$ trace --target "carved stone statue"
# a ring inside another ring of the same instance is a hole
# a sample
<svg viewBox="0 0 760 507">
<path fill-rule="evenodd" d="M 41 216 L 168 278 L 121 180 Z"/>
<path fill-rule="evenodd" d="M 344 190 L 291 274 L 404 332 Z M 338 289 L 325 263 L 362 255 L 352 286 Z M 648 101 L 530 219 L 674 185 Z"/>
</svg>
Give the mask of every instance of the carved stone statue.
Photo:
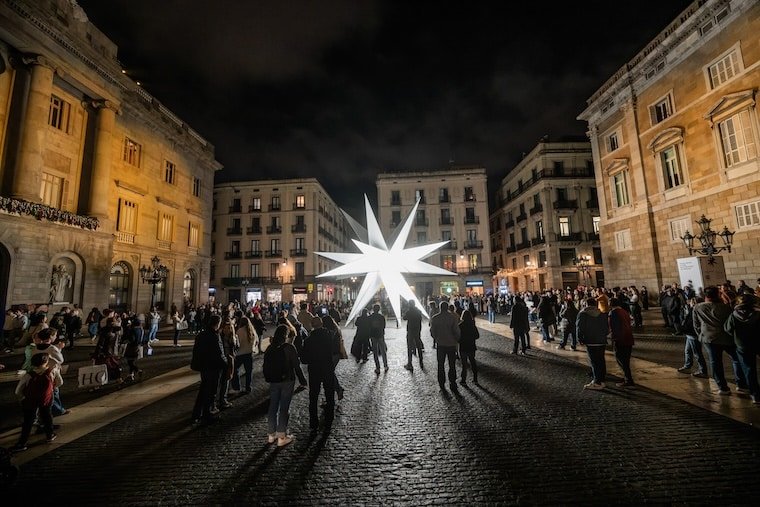
<svg viewBox="0 0 760 507">
<path fill-rule="evenodd" d="M 67 269 L 62 263 L 53 267 L 50 290 L 49 291 L 50 298 L 49 303 L 65 302 L 68 289 L 72 287 L 72 278 Z"/>
</svg>

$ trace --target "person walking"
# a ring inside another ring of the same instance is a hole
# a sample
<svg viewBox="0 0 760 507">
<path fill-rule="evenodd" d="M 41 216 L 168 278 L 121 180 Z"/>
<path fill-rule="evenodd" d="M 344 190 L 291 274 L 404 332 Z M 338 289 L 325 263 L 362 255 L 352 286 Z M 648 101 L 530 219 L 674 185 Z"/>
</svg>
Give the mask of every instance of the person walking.
<svg viewBox="0 0 760 507">
<path fill-rule="evenodd" d="M 302 353 L 301 362 L 308 365 L 309 383 L 309 425 L 311 430 L 316 430 L 319 424 L 318 409 L 319 393 L 323 388 L 326 402 L 325 418 L 324 422 L 326 427 L 330 426 L 334 418 L 335 405 L 334 386 L 334 365 L 333 356 L 339 353 L 338 345 L 331 333 L 323 327 L 322 319 L 315 316 L 311 322 L 312 330 L 305 342 Z"/>
<path fill-rule="evenodd" d="M 543 343 L 546 343 L 554 341 L 550 331 L 550 327 L 556 325 L 556 317 L 553 304 L 548 296 L 544 295 L 541 298 L 536 310 L 540 323 Z"/>
<path fill-rule="evenodd" d="M 351 350 L 352 355 L 355 357 L 357 363 L 362 362 L 367 362 L 369 353 L 371 351 L 370 338 L 370 331 L 371 323 L 369 317 L 369 309 L 363 308 L 360 316 L 356 318 L 355 322 L 356 332 L 352 343 Z"/>
<path fill-rule="evenodd" d="M 220 332 L 224 353 L 228 363 L 225 371 L 221 373 L 219 384 L 219 390 L 217 398 L 217 407 L 221 410 L 230 408 L 234 405 L 228 400 L 230 381 L 235 377 L 234 366 L 235 356 L 236 352 L 239 348 L 239 343 L 232 320 L 225 318 L 222 323 Z"/>
<path fill-rule="evenodd" d="M 142 372 L 135 363 L 139 357 L 139 352 L 142 348 L 143 344 L 144 330 L 139 319 L 133 318 L 131 321 L 131 327 L 125 336 L 126 346 L 124 356 L 127 361 L 129 370 L 129 380 L 134 381 L 136 376 L 141 379 Z"/>
<path fill-rule="evenodd" d="M 219 332 L 222 320 L 219 315 L 213 315 L 209 318 L 207 326 L 195 338 L 191 363 L 191 369 L 200 373 L 201 381 L 193 409 L 191 422 L 195 423 L 202 422 L 211 422 L 215 420 L 214 400 L 217 393 L 220 379 L 228 364 Z"/>
<path fill-rule="evenodd" d="M 630 366 L 630 362 L 634 340 L 631 324 L 631 316 L 622 306 L 618 298 L 614 297 L 610 299 L 610 310 L 608 314 L 608 319 L 610 334 L 614 349 L 615 359 L 622 370 L 624 375 L 624 381 L 616 384 L 619 387 L 635 387 Z"/>
<path fill-rule="evenodd" d="M 561 341 L 557 346 L 557 349 L 564 350 L 567 344 L 569 336 L 572 335 L 571 348 L 573 351 L 577 350 L 577 336 L 576 323 L 578 312 L 578 310 L 571 295 L 568 295 L 563 302 L 560 310 L 559 315 L 563 322 L 563 333 Z"/>
<path fill-rule="evenodd" d="M 750 293 L 745 292 L 737 297 L 736 305 L 724 326 L 725 331 L 733 336 L 740 364 L 745 377 L 751 398 L 754 404 L 760 404 L 760 388 L 757 375 L 757 357 L 760 353 L 760 311 L 758 307 L 758 300 Z"/>
<path fill-rule="evenodd" d="M 421 337 L 421 333 L 423 314 L 417 306 L 416 301 L 410 300 L 408 309 L 402 319 L 407 321 L 407 331 L 406 335 L 407 347 L 407 364 L 403 367 L 409 371 L 413 371 L 412 357 L 416 355 L 419 358 L 420 368 L 423 368 L 423 349 Z"/>
<path fill-rule="evenodd" d="M 333 355 L 333 370 L 336 371 L 340 360 L 348 358 L 344 346 L 342 334 L 335 320 L 329 314 L 322 317 L 323 327 L 331 333 L 333 340 L 337 342 L 338 346 L 338 353 Z M 334 385 L 338 400 L 342 400 L 344 396 L 344 389 L 340 383 L 336 373 L 334 373 Z"/>
<path fill-rule="evenodd" d="M 248 317 L 244 316 L 240 318 L 239 324 L 235 331 L 237 336 L 239 346 L 235 353 L 234 363 L 233 367 L 234 373 L 231 382 L 232 390 L 247 394 L 251 393 L 253 362 L 253 352 L 258 346 L 259 337 L 257 335 L 252 323 Z M 244 386 L 242 390 L 241 389 L 239 368 L 244 367 Z"/>
<path fill-rule="evenodd" d="M 386 319 L 380 312 L 381 308 L 381 304 L 373 304 L 373 312 L 369 317 L 370 337 L 376 369 L 375 373 L 380 375 L 380 356 L 382 358 L 385 371 L 388 371 L 387 348 L 384 336 L 386 324 Z"/>
<path fill-rule="evenodd" d="M 467 379 L 468 365 L 472 372 L 473 380 L 474 384 L 478 385 L 478 367 L 475 359 L 476 341 L 479 337 L 479 332 L 471 312 L 463 312 L 459 326 L 460 333 L 459 348 L 459 354 L 462 366 L 460 384 L 467 387 Z"/>
<path fill-rule="evenodd" d="M 448 361 L 448 377 L 450 389 L 457 392 L 456 379 L 456 360 L 457 348 L 460 338 L 460 331 L 456 314 L 449 311 L 449 303 L 443 300 L 440 304 L 440 309 L 438 313 L 430 319 L 430 332 L 433 339 L 436 344 L 438 371 L 438 381 L 441 389 L 445 390 L 446 373 L 445 368 L 446 361 Z"/>
<path fill-rule="evenodd" d="M 298 356 L 295 347 L 287 341 L 289 330 L 287 326 L 279 325 L 276 329 L 269 346 L 264 354 L 263 365 L 263 372 L 265 380 L 269 383 L 270 401 L 268 413 L 268 443 L 277 443 L 277 447 L 282 447 L 292 442 L 296 437 L 288 432 L 289 409 L 294 391 L 296 372 L 296 368 L 300 369 Z"/>
<path fill-rule="evenodd" d="M 693 315 L 693 311 L 696 304 L 703 302 L 702 298 L 695 297 L 688 300 L 685 315 L 681 327 L 686 337 L 684 351 L 684 365 L 676 370 L 680 373 L 686 374 L 691 373 L 692 376 L 699 378 L 708 378 L 707 371 L 707 367 L 701 344 L 698 338 L 694 326 Z M 697 363 L 698 370 L 691 372 L 695 358 Z"/>
<path fill-rule="evenodd" d="M 528 342 L 530 326 L 529 317 L 529 311 L 527 305 L 522 297 L 516 297 L 512 308 L 510 320 L 510 327 L 513 331 L 514 343 L 512 354 L 517 354 L 520 347 L 523 355 L 527 355 Z"/>
<path fill-rule="evenodd" d="M 734 337 L 725 331 L 725 324 L 732 312 L 731 307 L 721 301 L 719 289 L 715 286 L 705 287 L 705 301 L 696 305 L 693 311 L 693 324 L 700 341 L 706 346 L 713 378 L 718 386 L 718 395 L 731 395 L 725 375 L 723 363 L 723 352 L 727 353 L 731 359 L 737 385 L 737 392 L 748 393 L 747 384 L 742 370 L 734 341 Z"/>
<path fill-rule="evenodd" d="M 53 442 L 57 436 L 53 431 L 53 420 L 51 410 L 53 399 L 53 392 L 54 384 L 52 367 L 48 367 L 49 357 L 47 353 L 33 355 L 31 362 L 32 369 L 24 374 L 18 382 L 15 393 L 20 398 L 23 416 L 23 421 L 19 438 L 16 444 L 10 448 L 10 452 L 19 452 L 27 450 L 27 444 L 35 418 L 38 417 L 46 434 L 48 443 Z"/>
<path fill-rule="evenodd" d="M 606 373 L 605 350 L 609 328 L 607 314 L 599 311 L 597 298 L 589 297 L 586 301 L 586 307 L 579 312 L 576 322 L 576 330 L 579 343 L 586 346 L 592 373 L 592 381 L 585 385 L 583 389 L 592 389 L 597 390 L 605 388 Z"/>
</svg>

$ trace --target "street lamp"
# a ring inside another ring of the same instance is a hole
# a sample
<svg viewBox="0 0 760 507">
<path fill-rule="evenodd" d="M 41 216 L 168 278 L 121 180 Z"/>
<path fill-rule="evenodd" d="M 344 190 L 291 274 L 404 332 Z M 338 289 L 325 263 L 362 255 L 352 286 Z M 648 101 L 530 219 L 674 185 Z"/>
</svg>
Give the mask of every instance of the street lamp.
<svg viewBox="0 0 760 507">
<path fill-rule="evenodd" d="M 702 215 L 700 220 L 696 221 L 700 228 L 700 232 L 697 236 L 693 236 L 688 230 L 681 238 L 689 252 L 690 256 L 695 253 L 707 256 L 709 265 L 715 264 L 714 254 L 717 254 L 725 250 L 730 253 L 734 232 L 728 230 L 727 226 L 724 226 L 723 230 L 718 233 L 712 230 L 710 226 L 711 220 Z M 716 236 L 720 236 L 723 242 L 722 246 L 715 246 Z M 700 241 L 701 247 L 695 247 L 694 245 L 694 238 Z"/>
<path fill-rule="evenodd" d="M 156 284 L 164 282 L 168 275 L 168 268 L 160 263 L 160 259 L 158 256 L 154 256 L 151 260 L 151 265 L 150 267 L 143 265 L 139 270 L 140 275 L 143 283 L 148 283 L 152 286 L 150 308 L 151 312 L 155 304 Z"/>
<path fill-rule="evenodd" d="M 573 263 L 577 268 L 582 275 L 584 285 L 586 285 L 586 278 L 587 276 L 590 269 L 590 256 L 586 255 L 581 255 L 583 256 L 573 258 Z"/>
</svg>

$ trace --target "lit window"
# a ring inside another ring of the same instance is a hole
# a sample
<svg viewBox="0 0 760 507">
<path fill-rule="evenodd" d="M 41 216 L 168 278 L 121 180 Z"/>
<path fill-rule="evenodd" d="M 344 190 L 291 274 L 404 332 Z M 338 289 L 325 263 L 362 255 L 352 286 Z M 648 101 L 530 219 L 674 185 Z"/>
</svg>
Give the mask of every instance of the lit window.
<svg viewBox="0 0 760 507">
<path fill-rule="evenodd" d="M 468 263 L 470 270 L 476 270 L 479 268 L 480 264 L 480 255 L 478 254 L 470 254 L 468 257 Z"/>
<path fill-rule="evenodd" d="M 129 164 L 136 167 L 140 167 L 141 157 L 141 145 L 129 138 L 125 138 L 123 157 L 123 160 Z"/>
<path fill-rule="evenodd" d="M 188 246 L 198 248 L 200 241 L 200 228 L 199 224 L 193 223 L 189 223 L 188 242 Z"/>
<path fill-rule="evenodd" d="M 569 217 L 559 217 L 559 224 L 560 236 L 561 236 L 565 237 L 570 236 L 570 226 Z"/>
<path fill-rule="evenodd" d="M 261 209 L 261 198 L 257 197 L 254 197 L 252 201 L 252 209 L 256 211 L 260 211 Z"/>
<path fill-rule="evenodd" d="M 296 208 L 301 209 L 305 208 L 305 195 L 297 195 L 296 198 Z"/>
<path fill-rule="evenodd" d="M 165 182 L 172 184 L 175 184 L 175 170 L 176 168 L 174 163 L 166 159 L 165 164 Z"/>
<path fill-rule="evenodd" d="M 684 177 L 682 168 L 679 160 L 677 146 L 671 146 L 661 152 L 660 156 L 661 160 L 665 189 L 671 189 L 680 186 L 684 183 Z"/>
<path fill-rule="evenodd" d="M 756 201 L 735 206 L 735 209 L 737 220 L 738 229 L 760 226 L 760 201 Z"/>
<path fill-rule="evenodd" d="M 66 133 L 69 133 L 70 104 L 56 95 L 51 95 L 48 124 L 53 127 Z"/>
<path fill-rule="evenodd" d="M 740 62 L 738 51 L 735 49 L 713 64 L 708 67 L 708 71 L 711 88 L 715 88 L 725 83 L 733 78 L 741 71 Z"/>
<path fill-rule="evenodd" d="M 61 208 L 64 182 L 63 178 L 62 178 L 43 172 L 41 177 L 40 194 L 41 202 L 46 205 L 55 208 Z"/>
<path fill-rule="evenodd" d="M 689 216 L 685 216 L 687 217 L 683 217 L 671 220 L 669 224 L 670 232 L 670 236 L 671 242 L 681 242 L 681 239 L 690 228 L 691 221 Z"/>
<path fill-rule="evenodd" d="M 616 251 L 620 252 L 630 250 L 632 249 L 631 237 L 629 228 L 624 230 L 618 231 L 615 232 L 615 239 Z"/>
<path fill-rule="evenodd" d="M 721 138 L 724 159 L 727 167 L 729 167 L 757 158 L 757 150 L 754 137 L 753 128 L 750 115 L 748 110 L 744 110 L 719 123 L 719 130 Z"/>
<path fill-rule="evenodd" d="M 158 240 L 170 242 L 173 240 L 174 224 L 174 216 L 166 213 L 159 213 L 159 217 Z"/>
<path fill-rule="evenodd" d="M 544 234 L 543 223 L 540 219 L 538 222 L 537 220 L 535 224 L 536 230 L 536 234 L 537 238 L 542 239 L 544 238 Z"/>
<path fill-rule="evenodd" d="M 118 213 L 117 227 L 118 231 L 135 234 L 137 227 L 138 208 L 136 203 L 125 199 L 120 199 L 119 214 Z"/>
<path fill-rule="evenodd" d="M 598 216 L 593 216 L 592 219 L 593 232 L 598 235 L 600 230 L 600 217 Z"/>
</svg>

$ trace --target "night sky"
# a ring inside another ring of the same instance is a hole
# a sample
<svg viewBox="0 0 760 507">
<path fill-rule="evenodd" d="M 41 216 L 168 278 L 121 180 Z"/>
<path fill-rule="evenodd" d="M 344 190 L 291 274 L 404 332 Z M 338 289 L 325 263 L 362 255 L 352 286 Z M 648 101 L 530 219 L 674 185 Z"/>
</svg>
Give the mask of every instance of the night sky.
<svg viewBox="0 0 760 507">
<path fill-rule="evenodd" d="M 450 163 L 483 165 L 488 171 L 491 195 L 501 179 L 542 136 L 584 135 L 586 123 L 575 120 L 592 94 L 692 2 L 684 0 L 537 2 L 486 2 L 319 0 L 256 1 L 230 0 L 78 0 L 92 22 L 119 46 L 119 58 L 130 75 L 142 86 L 216 146 L 216 158 L 226 167 L 217 174 L 216 182 L 287 177 L 317 177 L 340 206 L 354 213 L 363 206 L 357 191 L 367 193 L 374 202 L 376 173 L 385 171 L 442 169 Z"/>
</svg>

